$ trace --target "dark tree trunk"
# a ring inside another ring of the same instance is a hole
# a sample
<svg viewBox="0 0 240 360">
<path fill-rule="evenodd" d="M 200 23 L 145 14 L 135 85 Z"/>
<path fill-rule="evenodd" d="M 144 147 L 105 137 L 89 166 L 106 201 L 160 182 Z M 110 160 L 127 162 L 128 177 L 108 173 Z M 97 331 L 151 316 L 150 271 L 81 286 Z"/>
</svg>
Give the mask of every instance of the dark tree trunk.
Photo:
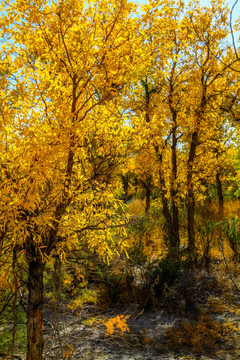
<svg viewBox="0 0 240 360">
<path fill-rule="evenodd" d="M 172 130 L 172 172 L 171 193 L 172 207 L 173 235 L 173 241 L 174 243 L 172 244 L 177 252 L 179 251 L 180 242 L 179 231 L 179 214 L 177 202 L 177 199 L 176 199 L 178 191 L 176 182 L 177 178 L 177 140 L 176 131 L 177 133 L 176 124 L 176 113 L 174 110 L 173 116 L 174 124 L 175 124 L 173 129 Z"/>
<path fill-rule="evenodd" d="M 220 174 L 221 173 L 217 172 L 216 177 L 217 190 L 218 196 L 218 206 L 219 204 L 218 211 L 218 216 L 219 220 L 222 220 L 224 215 L 224 200 L 222 187 L 222 183 L 220 178 Z"/>
<path fill-rule="evenodd" d="M 195 157 L 197 145 L 198 137 L 198 132 L 194 131 L 192 135 L 189 154 L 187 166 L 187 181 L 188 199 L 187 203 L 188 207 L 187 211 L 188 229 L 188 249 L 190 256 L 193 256 L 193 253 L 195 249 L 195 222 L 194 218 L 195 208 L 195 204 L 193 184 L 193 164 Z"/>
<path fill-rule="evenodd" d="M 29 260 L 29 269 L 28 290 L 29 294 L 28 298 L 27 319 L 27 340 L 28 344 L 27 353 L 27 360 L 42 360 L 43 348 L 43 317 L 42 313 L 43 303 L 43 280 L 44 264 L 40 258 Z"/>
<path fill-rule="evenodd" d="M 168 201 L 165 194 L 165 191 L 162 189 L 161 191 L 163 207 L 163 213 L 165 220 L 166 229 L 167 235 L 167 241 L 169 246 L 169 250 L 170 252 L 173 247 L 174 249 L 174 242 L 175 244 L 174 238 L 173 227 L 172 222 L 173 222 L 171 214 L 169 210 Z"/>
<path fill-rule="evenodd" d="M 178 114 L 175 102 L 174 101 L 174 78 L 175 70 L 178 63 L 174 62 L 169 80 L 169 90 L 168 103 L 171 114 L 173 124 L 172 129 L 172 134 L 171 157 L 172 168 L 171 181 L 171 188 L 170 190 L 171 194 L 172 216 L 172 228 L 171 233 L 172 231 L 170 246 L 170 252 L 178 256 L 179 252 L 180 241 L 179 230 L 179 214 L 177 200 L 177 195 L 178 191 L 177 186 L 177 114 Z"/>
<path fill-rule="evenodd" d="M 191 138 L 190 149 L 187 164 L 187 181 L 188 199 L 187 203 L 188 207 L 188 212 L 187 216 L 188 222 L 188 250 L 190 258 L 194 261 L 195 256 L 194 251 L 195 253 L 195 222 L 194 218 L 195 212 L 195 205 L 193 177 L 193 166 L 195 159 L 196 154 L 196 150 L 198 145 L 200 129 L 200 125 L 203 118 L 206 110 L 207 98 L 207 88 L 205 75 L 203 71 L 201 80 L 202 86 L 201 102 L 198 109 L 195 112 L 196 116 L 196 120 L 195 129 L 192 134 Z"/>
<path fill-rule="evenodd" d="M 175 244 L 173 226 L 173 219 L 171 215 L 169 207 L 169 203 L 166 192 L 166 187 L 165 180 L 163 176 L 162 171 L 160 170 L 159 174 L 161 193 L 163 209 L 163 213 L 165 220 L 166 233 L 167 237 L 167 242 L 169 247 L 169 251 L 170 253 L 173 248 L 175 248 Z M 162 160 L 162 156 L 163 155 L 159 154 L 160 166 L 161 168 Z"/>
<path fill-rule="evenodd" d="M 150 208 L 150 201 L 151 191 L 149 186 L 148 185 L 145 189 L 146 193 L 146 200 L 145 211 L 147 214 Z"/>
<path fill-rule="evenodd" d="M 145 206 L 145 213 L 147 214 L 150 208 L 151 189 L 151 179 L 152 178 L 148 179 L 149 180 L 145 182 L 141 181 L 142 184 L 144 188 L 145 192 L 146 201 Z"/>
<path fill-rule="evenodd" d="M 128 176 L 127 175 L 123 176 L 125 175 L 121 175 L 121 179 L 123 184 L 123 190 L 124 192 L 123 199 L 126 204 L 130 198 L 128 192 L 129 187 L 129 183 Z"/>
</svg>

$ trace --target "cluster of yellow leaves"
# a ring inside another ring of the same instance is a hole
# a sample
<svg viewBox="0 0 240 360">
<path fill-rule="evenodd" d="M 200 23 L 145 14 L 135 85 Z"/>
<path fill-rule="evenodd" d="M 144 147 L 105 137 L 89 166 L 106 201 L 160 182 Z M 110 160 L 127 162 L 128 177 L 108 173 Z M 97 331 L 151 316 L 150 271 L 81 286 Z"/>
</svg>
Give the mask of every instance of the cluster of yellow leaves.
<svg viewBox="0 0 240 360">
<path fill-rule="evenodd" d="M 119 335 L 123 334 L 130 331 L 128 326 L 127 324 L 127 320 L 129 317 L 130 316 L 118 315 L 112 318 L 111 318 L 103 323 L 106 328 L 106 336 L 110 336 L 118 334 Z"/>
</svg>

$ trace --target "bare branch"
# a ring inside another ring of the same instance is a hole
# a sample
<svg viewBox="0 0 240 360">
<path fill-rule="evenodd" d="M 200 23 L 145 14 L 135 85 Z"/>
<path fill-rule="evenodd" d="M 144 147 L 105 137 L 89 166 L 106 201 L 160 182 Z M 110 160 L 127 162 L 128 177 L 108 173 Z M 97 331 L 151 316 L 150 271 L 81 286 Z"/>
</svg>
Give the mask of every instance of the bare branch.
<svg viewBox="0 0 240 360">
<path fill-rule="evenodd" d="M 230 28 L 232 40 L 232 41 L 235 55 L 238 61 L 239 59 L 239 57 L 237 51 L 234 35 L 233 30 L 232 18 L 233 12 L 235 7 L 238 2 L 238 0 L 236 0 L 231 9 L 230 14 Z"/>
</svg>

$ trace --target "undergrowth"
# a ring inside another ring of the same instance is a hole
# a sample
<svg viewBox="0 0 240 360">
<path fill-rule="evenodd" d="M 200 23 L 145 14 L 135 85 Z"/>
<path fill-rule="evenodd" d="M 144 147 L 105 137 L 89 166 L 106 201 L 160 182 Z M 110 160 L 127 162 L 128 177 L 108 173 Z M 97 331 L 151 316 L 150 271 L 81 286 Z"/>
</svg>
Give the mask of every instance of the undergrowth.
<svg viewBox="0 0 240 360">
<path fill-rule="evenodd" d="M 184 319 L 179 327 L 175 328 L 169 328 L 167 331 L 168 343 L 171 348 L 175 350 L 179 350 L 184 348 L 188 348 L 195 353 L 205 353 L 216 354 L 217 349 L 225 342 L 233 344 L 238 330 L 234 325 L 230 323 L 217 321 L 212 319 L 206 315 L 201 315 L 198 322 L 194 323 L 190 320 Z"/>
</svg>

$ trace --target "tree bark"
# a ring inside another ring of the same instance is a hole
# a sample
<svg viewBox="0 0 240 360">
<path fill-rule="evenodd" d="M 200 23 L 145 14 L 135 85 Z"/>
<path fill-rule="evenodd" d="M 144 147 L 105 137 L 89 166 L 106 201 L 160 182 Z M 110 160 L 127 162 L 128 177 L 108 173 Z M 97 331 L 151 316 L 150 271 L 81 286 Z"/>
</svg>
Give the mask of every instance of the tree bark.
<svg viewBox="0 0 240 360">
<path fill-rule="evenodd" d="M 171 232 L 172 232 L 170 244 L 170 252 L 174 254 L 179 255 L 180 238 L 179 231 L 179 213 L 177 201 L 177 195 L 178 191 L 177 186 L 177 175 L 178 177 L 177 170 L 177 114 L 178 116 L 177 106 L 174 100 L 174 79 L 175 71 L 177 64 L 174 60 L 171 72 L 171 75 L 169 79 L 169 92 L 168 101 L 169 109 L 171 113 L 172 125 L 172 130 L 171 159 L 172 170 L 171 171 L 171 187 L 170 191 L 171 195 L 172 215 L 172 227 Z"/>
<path fill-rule="evenodd" d="M 195 248 L 195 222 L 194 218 L 195 206 L 194 192 L 193 185 L 193 164 L 195 157 L 197 145 L 198 137 L 198 131 L 193 131 L 192 135 L 189 154 L 187 166 L 187 180 L 188 198 L 187 203 L 188 207 L 187 211 L 188 229 L 188 251 L 191 256 L 192 256 Z"/>
<path fill-rule="evenodd" d="M 43 303 L 43 280 L 44 264 L 40 258 L 29 260 L 29 267 L 28 290 L 29 294 L 28 299 L 27 322 L 27 340 L 28 344 L 27 353 L 27 360 L 42 360 L 43 350 L 43 317 L 42 313 Z"/>
<path fill-rule="evenodd" d="M 147 184 L 145 188 L 146 196 L 146 200 L 145 211 L 146 215 L 149 211 L 150 207 L 150 205 L 151 189 L 149 185 Z"/>
<path fill-rule="evenodd" d="M 176 186 L 177 174 L 177 139 L 176 132 L 177 132 L 176 125 L 176 113 L 175 110 L 173 114 L 174 126 L 172 130 L 172 174 L 171 189 L 172 211 L 173 234 L 173 246 L 176 250 L 178 253 L 180 244 L 179 227 L 179 214 L 177 202 L 176 198 L 177 194 L 178 191 Z"/>
<path fill-rule="evenodd" d="M 217 172 L 216 177 L 217 190 L 218 196 L 218 220 L 222 220 L 224 215 L 224 200 L 222 187 L 222 183 L 220 178 L 220 174 L 221 173 Z"/>
<path fill-rule="evenodd" d="M 148 214 L 150 208 L 151 202 L 151 177 L 150 177 L 145 181 L 140 180 L 141 183 L 145 191 L 145 196 L 146 200 L 145 205 L 145 213 Z"/>
<path fill-rule="evenodd" d="M 129 179 L 127 174 L 125 175 L 121 175 L 122 185 L 123 183 L 123 189 L 124 193 L 123 198 L 122 198 L 125 204 L 131 199 L 131 195 L 130 197 L 128 192 L 129 188 Z"/>
<path fill-rule="evenodd" d="M 167 236 L 167 241 L 169 249 L 168 249 L 170 253 L 173 248 L 174 248 L 174 244 L 175 242 L 174 238 L 173 225 L 173 219 L 171 215 L 169 207 L 169 203 L 166 192 L 166 186 L 164 177 L 161 169 L 162 163 L 162 154 L 158 154 L 160 165 L 159 177 L 160 183 L 162 202 L 163 210 L 163 214 L 165 219 L 165 223 Z"/>
<path fill-rule="evenodd" d="M 188 223 L 188 250 L 190 259 L 194 260 L 195 254 L 194 256 L 195 246 L 195 222 L 194 217 L 195 209 L 195 205 L 193 177 L 193 165 L 195 160 L 197 145 L 198 147 L 199 140 L 200 126 L 201 122 L 204 117 L 206 109 L 207 99 L 207 86 L 205 80 L 205 75 L 206 74 L 202 73 L 201 84 L 202 82 L 202 89 L 201 100 L 200 104 L 198 108 L 195 112 L 196 116 L 196 122 L 194 131 L 192 133 L 189 154 L 187 164 L 187 179 L 188 201 L 187 199 L 188 211 L 187 215 Z"/>
</svg>

